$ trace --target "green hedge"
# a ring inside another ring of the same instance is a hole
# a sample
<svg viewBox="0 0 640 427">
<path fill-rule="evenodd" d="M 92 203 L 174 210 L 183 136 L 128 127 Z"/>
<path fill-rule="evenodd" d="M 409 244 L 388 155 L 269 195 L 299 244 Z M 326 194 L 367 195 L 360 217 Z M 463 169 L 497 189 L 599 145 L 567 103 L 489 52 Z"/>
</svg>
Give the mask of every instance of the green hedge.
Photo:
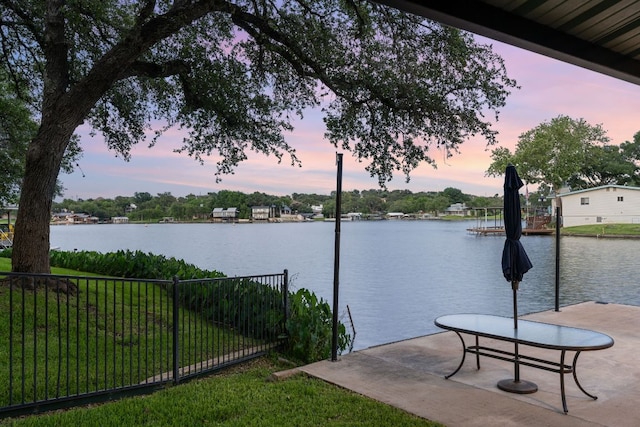
<svg viewBox="0 0 640 427">
<path fill-rule="evenodd" d="M 166 257 L 162 255 L 156 255 L 139 251 L 119 250 L 115 252 L 103 253 L 92 251 L 76 251 L 72 252 L 62 251 L 50 251 L 50 262 L 51 266 L 90 272 L 97 274 L 119 277 L 169 280 L 175 276 L 181 280 L 192 279 L 226 277 L 223 273 L 216 271 L 207 271 L 172 257 Z"/>
<path fill-rule="evenodd" d="M 284 306 L 281 291 L 248 279 L 229 278 L 225 280 L 206 280 L 226 277 L 223 273 L 216 271 L 208 271 L 174 258 L 139 251 L 121 250 L 104 254 L 91 251 L 52 251 L 50 257 L 51 266 L 66 268 L 111 276 L 144 279 L 172 280 L 174 276 L 181 280 L 197 280 L 193 282 L 180 283 L 179 304 L 203 316 L 208 320 L 234 329 L 246 336 L 262 339 L 271 339 L 283 333 L 282 326 L 284 318 Z M 166 285 L 167 291 L 172 295 L 172 285 Z"/>
</svg>

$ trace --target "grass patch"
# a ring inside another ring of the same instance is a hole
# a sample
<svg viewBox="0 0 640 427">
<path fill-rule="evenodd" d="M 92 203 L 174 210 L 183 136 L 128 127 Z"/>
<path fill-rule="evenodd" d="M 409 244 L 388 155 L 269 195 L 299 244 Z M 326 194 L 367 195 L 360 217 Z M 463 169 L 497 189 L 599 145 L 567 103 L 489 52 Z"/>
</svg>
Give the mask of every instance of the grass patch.
<svg viewBox="0 0 640 427">
<path fill-rule="evenodd" d="M 79 274 L 78 271 L 69 269 L 52 267 L 51 270 L 52 274 L 63 275 L 75 275 Z M 10 272 L 12 267 L 11 266 L 11 259 L 4 257 L 0 257 L 0 271 L 6 272 Z M 88 273 L 82 273 L 83 275 L 90 276 L 97 276 L 99 275 Z"/>
<path fill-rule="evenodd" d="M 173 332 L 172 300 L 158 282 L 93 279 L 91 275 L 71 279 L 79 286 L 76 294 L 60 294 L 46 287 L 33 290 L 14 289 L 11 293 L 7 286 L 0 286 L 0 390 L 8 390 L 0 395 L 0 406 L 55 398 L 140 384 L 161 373 L 166 380 L 172 370 Z M 260 341 L 242 336 L 230 329 L 216 325 L 196 313 L 180 308 L 179 340 L 181 366 L 198 364 L 238 350 L 256 345 Z M 52 268 L 54 274 L 79 274 L 70 270 Z M 0 270 L 7 270 L 9 260 L 0 258 Z"/>
<path fill-rule="evenodd" d="M 600 236 L 602 237 L 607 236 L 640 236 L 640 224 L 595 224 L 591 225 L 587 225 L 571 227 L 565 227 L 561 230 L 562 235 L 577 235 Z"/>
<path fill-rule="evenodd" d="M 32 426 L 98 425 L 103 427 L 140 426 L 182 426 L 207 425 L 230 426 L 390 426 L 436 426 L 440 425 L 317 379 L 301 374 L 276 383 L 266 380 L 271 373 L 283 369 L 282 365 L 268 358 L 262 358 L 211 377 L 168 388 L 151 395 L 125 399 L 96 406 L 80 408 L 50 414 L 0 421 L 0 425 Z"/>
</svg>

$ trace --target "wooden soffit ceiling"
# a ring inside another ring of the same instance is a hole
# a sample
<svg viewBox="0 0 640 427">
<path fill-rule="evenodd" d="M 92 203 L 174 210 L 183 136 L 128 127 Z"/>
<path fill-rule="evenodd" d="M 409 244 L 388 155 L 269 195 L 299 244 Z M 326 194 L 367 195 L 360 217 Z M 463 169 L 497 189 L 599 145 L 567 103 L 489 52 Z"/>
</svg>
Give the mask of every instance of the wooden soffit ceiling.
<svg viewBox="0 0 640 427">
<path fill-rule="evenodd" d="M 421 1 L 417 0 L 374 0 L 380 3 L 423 16 L 429 19 L 582 67 L 636 84 L 640 84 L 640 1 L 635 0 L 430 0 Z"/>
</svg>

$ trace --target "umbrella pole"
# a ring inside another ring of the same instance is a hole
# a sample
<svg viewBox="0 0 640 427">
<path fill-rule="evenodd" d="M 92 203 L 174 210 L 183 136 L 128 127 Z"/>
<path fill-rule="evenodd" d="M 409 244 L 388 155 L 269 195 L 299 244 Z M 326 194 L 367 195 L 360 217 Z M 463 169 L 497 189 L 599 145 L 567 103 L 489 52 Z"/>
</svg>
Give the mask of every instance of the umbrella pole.
<svg viewBox="0 0 640 427">
<path fill-rule="evenodd" d="M 524 381 L 520 380 L 519 349 L 518 341 L 514 341 L 514 379 L 507 379 L 499 381 L 497 385 L 499 389 L 512 393 L 523 394 L 528 394 L 536 392 L 538 388 L 536 384 L 528 381 Z M 517 335 L 518 324 L 517 305 L 517 293 L 519 282 L 517 281 L 512 281 L 514 313 L 514 335 Z"/>
<path fill-rule="evenodd" d="M 517 298 L 517 293 L 519 282 L 517 281 L 512 281 L 513 299 L 514 324 L 514 329 L 517 330 L 518 328 L 518 319 Z"/>
<path fill-rule="evenodd" d="M 514 322 L 514 329 L 517 335 L 518 323 L 517 295 L 517 291 L 519 286 L 519 281 L 512 281 L 513 300 Z M 514 345 L 514 382 L 519 382 L 520 380 L 519 349 L 519 346 L 517 340 Z"/>
</svg>

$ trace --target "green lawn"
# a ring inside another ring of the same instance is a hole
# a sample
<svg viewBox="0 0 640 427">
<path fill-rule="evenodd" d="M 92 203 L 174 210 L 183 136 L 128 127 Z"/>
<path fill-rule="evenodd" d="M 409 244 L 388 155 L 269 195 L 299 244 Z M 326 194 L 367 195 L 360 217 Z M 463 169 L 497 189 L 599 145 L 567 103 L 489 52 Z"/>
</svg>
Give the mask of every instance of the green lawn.
<svg viewBox="0 0 640 427">
<path fill-rule="evenodd" d="M 601 236 L 640 236 L 640 224 L 595 224 L 593 225 L 588 225 L 572 227 L 566 227 L 562 228 L 561 233 L 563 235 L 578 235 Z"/>
<path fill-rule="evenodd" d="M 277 382 L 267 381 L 270 373 L 288 368 L 266 357 L 211 377 L 168 388 L 150 395 L 130 398 L 93 406 L 11 420 L 0 421 L 0 426 L 89 426 L 114 427 L 137 426 L 198 426 L 202 425 L 231 426 L 436 426 L 440 425 L 415 416 L 398 409 L 302 374 Z"/>
<path fill-rule="evenodd" d="M 0 271 L 7 272 L 11 272 L 11 259 L 4 257 L 0 257 Z M 76 275 L 81 274 L 74 270 L 58 268 L 52 268 L 52 274 L 67 275 Z M 90 276 L 93 274 L 87 273 L 81 273 L 84 275 Z"/>
<path fill-rule="evenodd" d="M 302 374 L 274 382 L 267 380 L 270 374 L 291 367 L 276 361 L 274 357 L 265 357 L 223 371 L 219 374 L 173 386 L 146 396 L 132 397 L 102 404 L 13 419 L 0 420 L 0 426 L 66 426 L 70 425 L 123 426 L 183 426 L 206 425 L 231 426 L 371 426 L 435 426 L 439 425 L 395 408 Z M 98 303 L 104 299 L 111 302 L 114 297 L 118 306 L 125 306 L 124 314 L 141 300 L 123 292 L 115 285 L 106 290 L 92 289 L 84 296 L 80 293 L 77 298 L 95 299 Z M 37 294 L 35 300 L 40 310 L 30 310 L 24 321 L 54 324 L 57 320 L 57 310 L 45 309 L 45 296 Z M 7 347 L 0 346 L 0 390 L 8 390 Z M 7 299 L 0 295 L 0 329 L 6 329 L 9 321 Z M 77 371 L 81 377 L 77 382 L 82 384 L 96 367 L 77 369 L 72 365 L 70 371 L 73 382 Z M 10 259 L 0 258 L 0 271 L 10 271 Z M 123 360 L 118 366 L 138 368 L 135 360 Z M 54 274 L 79 274 L 74 271 L 52 268 Z M 56 354 L 46 354 L 52 367 L 57 365 Z M 122 336 L 125 341 L 132 342 L 139 338 Z M 36 356 L 43 362 L 45 354 L 40 351 Z M 146 304 L 158 303 L 154 296 Z M 210 333 L 218 334 L 223 332 L 211 329 Z M 26 342 L 33 342 L 33 336 L 28 336 Z M 107 342 L 99 341 L 98 346 L 103 347 Z M 77 346 L 85 348 L 87 343 L 82 342 Z M 38 336 L 35 340 L 44 340 L 45 336 Z M 34 301 L 33 294 L 26 302 Z M 192 351 L 198 351 L 196 342 Z M 6 398 L 0 398 L 0 407 Z M 101 381 L 99 377 L 90 380 Z M 49 337 L 53 343 L 58 341 Z"/>
</svg>

